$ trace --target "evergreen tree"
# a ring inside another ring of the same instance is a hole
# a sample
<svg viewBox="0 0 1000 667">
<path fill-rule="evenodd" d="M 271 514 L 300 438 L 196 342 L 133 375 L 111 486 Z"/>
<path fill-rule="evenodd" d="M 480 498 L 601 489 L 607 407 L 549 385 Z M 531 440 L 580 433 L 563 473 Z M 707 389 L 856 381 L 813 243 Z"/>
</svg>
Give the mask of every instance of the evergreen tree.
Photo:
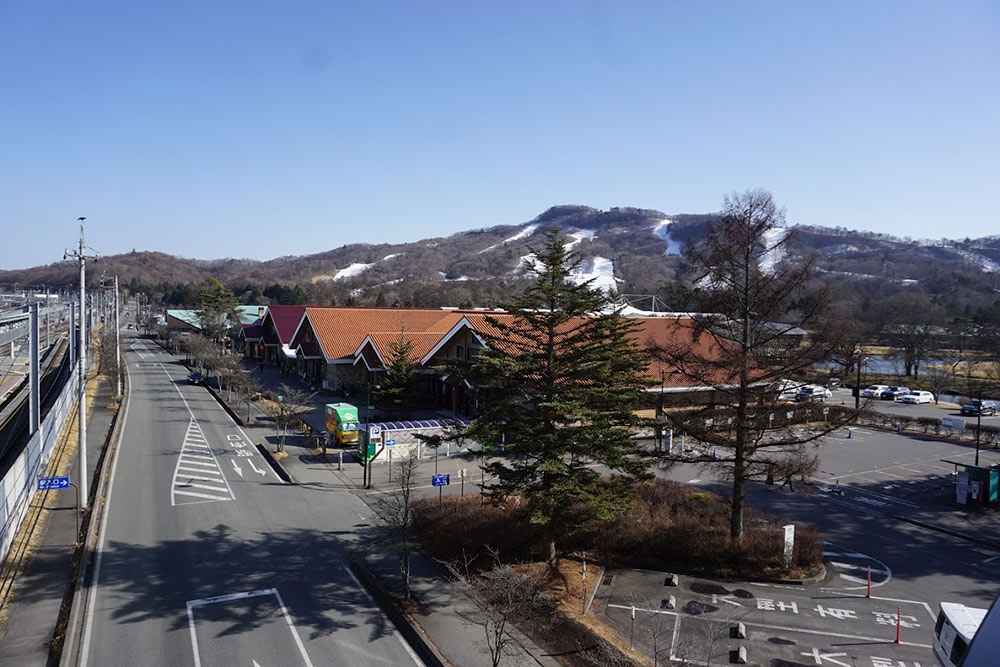
<svg viewBox="0 0 1000 667">
<path fill-rule="evenodd" d="M 576 284 L 569 278 L 582 261 L 575 253 L 569 253 L 557 229 L 546 234 L 545 247 L 529 267 L 535 278 L 523 295 L 504 306 L 511 316 L 487 318 L 493 330 L 484 333 L 486 347 L 468 373 L 480 388 L 479 412 L 465 434 L 484 444 L 505 444 L 506 456 L 486 465 L 486 471 L 497 479 L 488 491 L 495 500 L 519 495 L 529 502 L 531 521 L 544 527 L 549 562 L 554 562 L 557 542 L 591 519 L 606 519 L 631 506 L 631 482 L 646 475 L 646 464 L 631 454 L 636 450 L 632 436 L 640 420 L 635 412 L 649 383 L 645 376 L 646 361 L 631 335 L 635 325 L 615 312 L 605 313 L 610 303 L 605 294 L 588 282 Z M 590 466 L 596 462 L 619 474 L 604 478 Z"/>
<path fill-rule="evenodd" d="M 203 335 L 214 342 L 220 342 L 231 327 L 238 326 L 240 321 L 235 309 L 238 304 L 238 299 L 233 293 L 226 290 L 222 282 L 213 277 L 208 279 L 205 289 L 201 294 L 201 308 L 198 313 Z"/>
<path fill-rule="evenodd" d="M 381 387 L 378 393 L 379 407 L 397 419 L 404 420 L 409 418 L 409 413 L 412 407 L 415 381 L 415 362 L 413 358 L 413 342 L 405 337 L 405 332 L 401 327 L 398 339 L 392 341 L 386 360 L 386 372 L 384 378 L 380 382 Z"/>
</svg>

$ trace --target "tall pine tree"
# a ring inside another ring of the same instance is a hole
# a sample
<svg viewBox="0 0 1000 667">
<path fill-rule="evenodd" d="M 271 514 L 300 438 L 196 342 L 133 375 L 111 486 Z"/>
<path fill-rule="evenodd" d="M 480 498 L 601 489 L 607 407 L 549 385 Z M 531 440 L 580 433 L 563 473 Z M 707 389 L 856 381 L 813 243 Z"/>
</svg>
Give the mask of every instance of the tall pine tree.
<svg viewBox="0 0 1000 667">
<path fill-rule="evenodd" d="M 606 519 L 631 506 L 631 482 L 646 475 L 646 463 L 633 454 L 635 447 L 632 435 L 640 421 L 635 412 L 649 383 L 645 376 L 646 360 L 631 334 L 635 325 L 609 308 L 608 296 L 588 282 L 576 285 L 570 278 L 581 262 L 555 230 L 547 234 L 544 248 L 529 265 L 536 278 L 524 294 L 505 306 L 510 316 L 487 317 L 491 329 L 483 333 L 486 346 L 469 373 L 480 389 L 479 412 L 466 434 L 482 443 L 505 444 L 506 456 L 487 464 L 486 471 L 497 480 L 487 490 L 495 500 L 517 495 L 528 500 L 531 521 L 542 526 L 547 540 L 547 559 L 554 562 L 558 541 L 591 519 Z M 618 474 L 605 478 L 591 466 L 597 463 Z"/>
<path fill-rule="evenodd" d="M 405 336 L 405 330 L 401 327 L 398 339 L 391 341 L 386 360 L 386 375 L 381 379 L 378 394 L 379 405 L 388 415 L 401 420 L 408 419 L 413 403 L 415 384 L 415 361 L 413 357 L 413 342 Z"/>
</svg>

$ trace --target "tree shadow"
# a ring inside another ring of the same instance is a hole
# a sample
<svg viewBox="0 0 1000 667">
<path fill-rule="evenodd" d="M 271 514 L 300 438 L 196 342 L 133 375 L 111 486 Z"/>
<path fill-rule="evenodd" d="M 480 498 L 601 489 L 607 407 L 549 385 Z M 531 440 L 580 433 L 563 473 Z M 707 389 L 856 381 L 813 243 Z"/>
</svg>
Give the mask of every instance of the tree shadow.
<svg viewBox="0 0 1000 667">
<path fill-rule="evenodd" d="M 100 579 L 101 597 L 117 605 L 110 615 L 116 624 L 140 623 L 151 619 L 168 619 L 174 631 L 188 628 L 187 602 L 271 588 L 278 589 L 298 627 L 309 634 L 310 639 L 332 634 L 339 630 L 368 625 L 370 641 L 391 634 L 394 629 L 382 614 L 367 613 L 373 606 L 366 593 L 347 574 L 346 544 L 341 539 L 351 534 L 343 531 L 322 531 L 300 528 L 240 535 L 223 523 L 211 529 L 197 531 L 183 539 L 165 540 L 149 545 L 112 541 L 105 546 Z M 209 612 L 215 622 L 223 624 L 218 636 L 242 633 L 262 627 L 271 618 L 256 606 L 218 603 L 199 606 L 199 614 Z"/>
</svg>

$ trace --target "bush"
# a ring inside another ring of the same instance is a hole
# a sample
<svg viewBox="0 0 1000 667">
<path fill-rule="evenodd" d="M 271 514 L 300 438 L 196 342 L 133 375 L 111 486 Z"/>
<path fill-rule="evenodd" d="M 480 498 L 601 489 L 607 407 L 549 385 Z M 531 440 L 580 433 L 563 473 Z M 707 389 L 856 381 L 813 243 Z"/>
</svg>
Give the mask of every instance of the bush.
<svg viewBox="0 0 1000 667">
<path fill-rule="evenodd" d="M 578 533 L 562 540 L 558 545 L 563 552 L 586 549 L 611 562 L 655 569 L 689 569 L 739 575 L 775 575 L 782 572 L 783 540 L 782 526 L 788 522 L 749 508 L 745 511 L 743 540 L 734 544 L 729 537 L 729 505 L 725 498 L 680 484 L 658 481 L 636 484 L 637 501 L 633 509 L 608 522 L 591 522 Z M 419 541 L 437 558 L 447 561 L 472 560 L 472 568 L 489 565 L 488 547 L 497 549 L 506 561 L 527 560 L 542 553 L 544 541 L 540 528 L 529 522 L 526 504 L 514 501 L 503 507 L 488 505 L 480 507 L 478 498 L 465 499 L 422 500 L 415 504 L 415 533 Z M 792 569 L 800 572 L 813 571 L 822 560 L 823 540 L 817 532 L 797 523 Z"/>
</svg>

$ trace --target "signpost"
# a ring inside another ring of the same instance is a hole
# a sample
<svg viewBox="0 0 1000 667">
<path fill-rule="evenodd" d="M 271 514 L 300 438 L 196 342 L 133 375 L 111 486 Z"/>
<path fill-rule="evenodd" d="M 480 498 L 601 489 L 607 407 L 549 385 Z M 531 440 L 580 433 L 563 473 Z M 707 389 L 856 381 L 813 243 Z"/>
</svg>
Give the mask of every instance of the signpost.
<svg viewBox="0 0 1000 667">
<path fill-rule="evenodd" d="M 443 487 L 450 484 L 450 474 L 436 474 L 432 476 L 432 485 L 439 488 L 439 503 L 442 499 Z"/>
<path fill-rule="evenodd" d="M 70 479 L 67 475 L 60 477 L 43 477 L 37 478 L 37 490 L 44 490 L 68 488 L 70 485 Z"/>
<path fill-rule="evenodd" d="M 70 486 L 74 487 L 77 493 L 76 522 L 77 527 L 76 534 L 78 541 L 80 536 L 81 508 L 80 489 L 76 485 L 71 483 L 69 476 L 58 476 L 54 477 L 41 477 L 37 478 L 37 490 L 42 491 L 55 490 L 69 488 Z"/>
</svg>

